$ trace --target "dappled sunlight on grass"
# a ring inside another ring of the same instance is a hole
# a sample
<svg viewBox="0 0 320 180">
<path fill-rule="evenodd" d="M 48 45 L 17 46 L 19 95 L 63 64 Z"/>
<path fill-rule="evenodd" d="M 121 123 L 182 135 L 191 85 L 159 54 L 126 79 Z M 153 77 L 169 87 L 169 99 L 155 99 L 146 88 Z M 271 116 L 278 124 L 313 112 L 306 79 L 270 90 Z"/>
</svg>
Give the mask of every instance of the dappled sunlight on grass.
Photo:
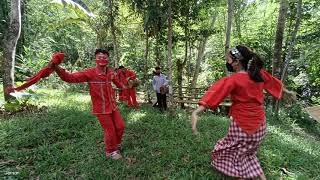
<svg viewBox="0 0 320 180">
<path fill-rule="evenodd" d="M 134 112 L 130 113 L 127 117 L 127 122 L 129 123 L 133 123 L 139 121 L 146 116 L 146 113 L 144 112 Z"/>
<path fill-rule="evenodd" d="M 282 129 L 271 125 L 269 125 L 268 128 L 269 133 L 274 136 L 282 143 L 284 143 L 302 152 L 307 153 L 312 156 L 320 156 L 320 145 L 319 147 L 319 151 L 315 151 L 314 152 L 313 147 L 317 141 L 310 139 L 307 141 L 298 136 L 296 136 L 289 134 Z"/>
<path fill-rule="evenodd" d="M 6 175 L 5 178 L 18 179 L 34 179 L 38 177 L 42 179 L 63 179 L 67 177 L 73 179 L 213 179 L 229 179 L 213 170 L 210 164 L 210 153 L 215 143 L 227 133 L 230 120 L 223 116 L 214 115 L 210 112 L 202 113 L 199 117 L 198 129 L 200 133 L 197 137 L 192 134 L 190 113 L 179 109 L 173 114 L 166 112 L 161 112 L 147 105 L 140 105 L 140 111 L 128 110 L 125 104 L 119 104 L 119 109 L 126 123 L 122 146 L 124 159 L 120 161 L 112 161 L 104 157 L 103 131 L 96 117 L 91 114 L 90 96 L 86 93 L 69 92 L 58 90 L 37 90 L 37 93 L 47 94 L 39 101 L 48 107 L 46 111 L 41 114 L 29 114 L 22 116 L 15 116 L 5 121 L 0 121 L 0 156 L 6 164 L 0 170 L 0 174 L 7 172 L 18 172 L 18 175 Z M 302 128 L 276 121 L 268 122 L 268 133 L 259 150 L 258 157 L 266 174 L 269 179 L 319 179 L 320 171 L 320 144 L 315 138 L 311 138 Z M 307 134 L 299 137 L 294 131 L 299 129 L 299 134 Z"/>
</svg>

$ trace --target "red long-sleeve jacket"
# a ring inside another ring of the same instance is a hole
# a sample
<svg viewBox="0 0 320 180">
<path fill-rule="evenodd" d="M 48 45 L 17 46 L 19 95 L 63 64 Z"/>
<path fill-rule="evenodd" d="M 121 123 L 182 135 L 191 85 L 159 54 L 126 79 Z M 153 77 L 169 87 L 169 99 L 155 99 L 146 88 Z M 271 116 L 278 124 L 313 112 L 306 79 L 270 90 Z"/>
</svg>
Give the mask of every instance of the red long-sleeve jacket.
<svg viewBox="0 0 320 180">
<path fill-rule="evenodd" d="M 117 75 L 121 83 L 125 84 L 123 85 L 128 85 L 128 80 L 132 79 L 136 79 L 137 75 L 132 71 L 127 69 L 126 71 L 121 71 L 117 73 Z"/>
<path fill-rule="evenodd" d="M 112 81 L 118 88 L 122 89 L 124 87 L 122 83 L 118 81 L 118 80 L 115 76 L 114 70 L 112 68 L 108 68 L 106 73 L 102 72 L 97 68 L 93 68 L 87 69 L 83 71 L 72 73 L 67 72 L 64 68 L 59 67 L 55 70 L 62 80 L 71 83 L 78 83 L 87 82 L 89 85 L 90 94 L 92 102 L 92 114 L 109 114 L 113 112 L 111 111 L 117 110 L 116 100 L 114 90 L 111 83 Z"/>
</svg>

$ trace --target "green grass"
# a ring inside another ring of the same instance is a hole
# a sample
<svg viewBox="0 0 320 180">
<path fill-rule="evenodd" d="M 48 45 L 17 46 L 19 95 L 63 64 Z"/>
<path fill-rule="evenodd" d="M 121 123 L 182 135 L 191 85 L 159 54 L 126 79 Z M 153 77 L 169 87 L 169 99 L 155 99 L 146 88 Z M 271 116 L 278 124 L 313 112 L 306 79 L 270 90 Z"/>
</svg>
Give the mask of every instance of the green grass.
<svg viewBox="0 0 320 180">
<path fill-rule="evenodd" d="M 66 92 L 54 90 L 38 90 L 37 93 L 46 95 L 38 103 L 47 107 L 44 112 L 29 114 L 18 114 L 11 117 L 1 118 L 0 123 L 0 177 L 6 179 L 70 179 L 229 179 L 212 169 L 210 165 L 210 153 L 215 143 L 226 134 L 229 122 L 227 118 L 206 113 L 202 114 L 199 123 L 200 136 L 192 135 L 190 127 L 190 114 L 183 111 L 178 110 L 173 117 L 166 113 L 161 113 L 148 106 L 142 106 L 140 112 L 128 111 L 120 104 L 120 108 L 126 123 L 126 128 L 123 141 L 124 159 L 119 161 L 113 161 L 104 157 L 104 145 L 102 141 L 102 130 L 96 117 L 91 114 L 90 97 L 84 93 Z M 320 145 L 318 132 L 319 124 L 312 124 L 314 131 L 306 131 L 295 121 L 284 115 L 281 120 L 268 118 L 268 134 L 258 153 L 258 157 L 266 174 L 269 179 L 320 179 Z M 284 168 L 289 172 L 285 175 L 280 168 Z"/>
</svg>

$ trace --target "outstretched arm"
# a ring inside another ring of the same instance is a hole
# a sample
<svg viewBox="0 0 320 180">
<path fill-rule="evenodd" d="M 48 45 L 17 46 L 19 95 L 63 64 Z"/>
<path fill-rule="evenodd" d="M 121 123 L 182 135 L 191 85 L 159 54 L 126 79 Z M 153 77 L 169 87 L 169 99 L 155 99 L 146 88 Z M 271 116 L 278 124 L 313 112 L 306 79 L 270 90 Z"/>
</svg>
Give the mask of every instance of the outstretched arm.
<svg viewBox="0 0 320 180">
<path fill-rule="evenodd" d="M 293 91 L 291 91 L 287 89 L 284 87 L 283 86 L 282 98 L 284 101 L 289 102 L 296 102 L 297 100 L 297 93 Z"/>
<path fill-rule="evenodd" d="M 63 81 L 71 83 L 77 83 L 88 82 L 88 78 L 85 71 L 80 72 L 72 73 L 67 72 L 66 70 L 58 66 L 55 66 L 55 70 L 58 75 Z"/>
</svg>

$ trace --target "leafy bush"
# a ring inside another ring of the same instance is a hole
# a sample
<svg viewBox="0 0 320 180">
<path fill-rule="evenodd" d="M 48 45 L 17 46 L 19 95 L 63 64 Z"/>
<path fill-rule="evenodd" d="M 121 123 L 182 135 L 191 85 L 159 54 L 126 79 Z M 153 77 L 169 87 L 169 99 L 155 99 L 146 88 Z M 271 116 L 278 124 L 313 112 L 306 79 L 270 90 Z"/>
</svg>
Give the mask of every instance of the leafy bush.
<svg viewBox="0 0 320 180">
<path fill-rule="evenodd" d="M 10 114 L 22 111 L 33 111 L 38 109 L 38 102 L 39 98 L 43 95 L 34 93 L 36 86 L 31 86 L 27 91 L 21 92 L 15 92 L 10 94 L 14 97 L 15 97 L 15 100 L 14 100 L 7 102 L 0 103 L 0 107 Z"/>
</svg>

